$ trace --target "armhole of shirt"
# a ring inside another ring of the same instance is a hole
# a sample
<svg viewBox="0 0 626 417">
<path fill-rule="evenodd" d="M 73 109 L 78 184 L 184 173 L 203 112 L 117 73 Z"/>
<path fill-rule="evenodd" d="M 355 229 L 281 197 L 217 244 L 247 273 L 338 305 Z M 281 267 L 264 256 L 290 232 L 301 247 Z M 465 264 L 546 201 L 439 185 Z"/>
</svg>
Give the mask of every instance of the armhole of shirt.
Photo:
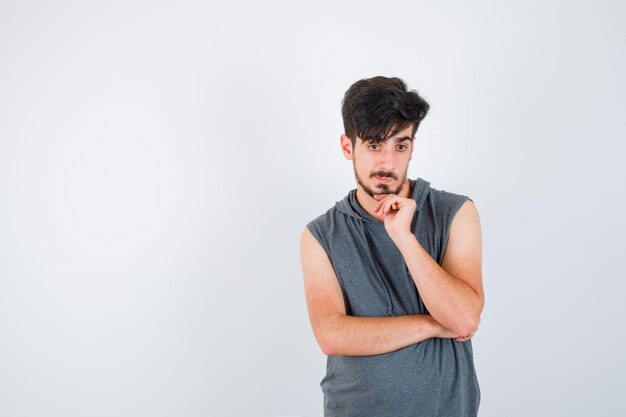
<svg viewBox="0 0 626 417">
<path fill-rule="evenodd" d="M 349 301 L 347 297 L 342 279 L 339 273 L 336 269 L 331 256 L 329 247 L 323 236 L 319 231 L 314 221 L 312 221 L 306 225 L 306 226 L 313 235 L 318 241 L 326 253 L 330 261 L 336 276 L 339 286 L 341 290 L 345 310 L 347 315 L 352 315 L 352 310 L 350 306 Z"/>
<path fill-rule="evenodd" d="M 322 235 L 319 231 L 317 227 L 314 222 L 309 222 L 306 226 L 312 234 L 320 244 L 326 253 L 329 258 L 330 258 L 330 252 L 329 248 Z"/>
<path fill-rule="evenodd" d="M 444 258 L 449 236 L 451 224 L 456 214 L 464 202 L 468 200 L 473 201 L 470 197 L 466 196 L 461 196 L 455 204 L 453 205 L 449 215 L 447 218 L 443 233 L 441 248 L 441 260 L 440 264 L 442 263 Z"/>
</svg>

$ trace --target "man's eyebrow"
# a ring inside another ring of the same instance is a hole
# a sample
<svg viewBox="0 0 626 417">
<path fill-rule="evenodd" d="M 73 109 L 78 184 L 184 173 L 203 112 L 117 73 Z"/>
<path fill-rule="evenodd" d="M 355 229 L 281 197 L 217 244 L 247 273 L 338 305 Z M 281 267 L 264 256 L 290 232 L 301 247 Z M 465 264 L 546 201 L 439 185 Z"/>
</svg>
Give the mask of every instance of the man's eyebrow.
<svg viewBox="0 0 626 417">
<path fill-rule="evenodd" d="M 405 136 L 403 137 L 395 138 L 395 142 L 398 143 L 408 140 L 409 140 L 413 139 L 409 136 Z"/>
<path fill-rule="evenodd" d="M 385 142 L 391 138 L 387 139 L 369 139 L 365 140 L 370 144 L 375 143 Z M 396 143 L 399 143 L 407 140 L 411 140 L 413 139 L 409 136 L 402 136 L 404 137 L 399 137 L 394 139 Z"/>
</svg>

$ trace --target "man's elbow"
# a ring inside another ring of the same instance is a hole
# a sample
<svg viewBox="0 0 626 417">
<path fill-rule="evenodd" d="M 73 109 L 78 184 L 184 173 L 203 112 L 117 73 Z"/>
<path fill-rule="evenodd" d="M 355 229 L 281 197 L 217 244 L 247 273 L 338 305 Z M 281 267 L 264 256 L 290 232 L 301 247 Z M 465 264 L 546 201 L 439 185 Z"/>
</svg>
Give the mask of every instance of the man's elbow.
<svg viewBox="0 0 626 417">
<path fill-rule="evenodd" d="M 318 343 L 322 351 L 326 355 L 335 355 L 340 354 L 339 352 L 340 346 L 338 346 L 338 328 L 339 324 L 338 321 L 339 317 L 333 318 L 335 319 L 327 318 L 323 324 L 318 327 L 316 332 L 315 332 Z"/>
<path fill-rule="evenodd" d="M 477 315 L 475 316 L 466 317 L 466 319 L 458 324 L 455 328 L 450 330 L 456 333 L 460 336 L 466 336 L 471 334 L 477 331 L 480 323 L 480 316 Z"/>
<path fill-rule="evenodd" d="M 328 356 L 333 355 L 335 354 L 333 348 L 329 343 L 325 342 L 324 343 L 320 342 L 319 344 L 321 349 L 324 354 Z"/>
<path fill-rule="evenodd" d="M 484 303 L 482 297 L 478 298 L 476 303 L 471 310 L 466 311 L 463 315 L 463 318 L 459 322 L 455 329 L 450 329 L 453 331 L 462 336 L 469 335 L 477 331 L 481 320 L 481 315 Z"/>
<path fill-rule="evenodd" d="M 328 356 L 333 355 L 339 354 L 337 352 L 337 347 L 334 342 L 333 337 L 327 333 L 322 335 L 318 338 L 318 343 L 323 353 Z"/>
</svg>

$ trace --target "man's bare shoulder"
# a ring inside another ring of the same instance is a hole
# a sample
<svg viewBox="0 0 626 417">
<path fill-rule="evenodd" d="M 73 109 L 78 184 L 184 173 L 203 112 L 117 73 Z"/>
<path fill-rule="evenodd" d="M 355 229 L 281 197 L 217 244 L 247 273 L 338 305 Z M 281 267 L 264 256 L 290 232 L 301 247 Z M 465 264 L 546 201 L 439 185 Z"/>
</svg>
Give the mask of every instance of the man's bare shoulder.
<svg viewBox="0 0 626 417">
<path fill-rule="evenodd" d="M 472 199 L 466 199 L 453 217 L 449 232 L 449 236 L 442 263 L 442 268 L 455 277 L 462 280 L 472 287 L 479 296 L 483 297 L 482 274 L 482 238 L 480 218 L 477 208 Z"/>
</svg>

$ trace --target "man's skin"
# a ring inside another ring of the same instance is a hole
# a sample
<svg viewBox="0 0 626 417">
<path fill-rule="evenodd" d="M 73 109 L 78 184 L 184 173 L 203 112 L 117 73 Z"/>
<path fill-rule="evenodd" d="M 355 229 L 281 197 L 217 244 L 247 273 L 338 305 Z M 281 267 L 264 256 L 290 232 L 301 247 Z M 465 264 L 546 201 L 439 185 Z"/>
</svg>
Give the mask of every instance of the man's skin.
<svg viewBox="0 0 626 417">
<path fill-rule="evenodd" d="M 432 337 L 453 338 L 460 342 L 470 339 L 478 328 L 484 303 L 482 283 L 482 241 L 478 211 L 471 200 L 464 202 L 452 221 L 445 253 L 441 266 L 423 249 L 410 229 L 417 202 L 410 198 L 412 191 L 408 177 L 408 167 L 414 149 L 411 125 L 384 141 L 377 142 L 356 140 L 353 148 L 350 138 L 345 135 L 341 135 L 341 146 L 345 159 L 352 160 L 357 184 L 356 198 L 361 207 L 373 217 L 384 223 L 385 229 L 402 254 L 421 297 L 430 314 L 424 314 L 389 317 L 358 317 L 346 315 L 342 292 L 328 255 L 306 227 L 301 236 L 301 257 L 308 313 L 314 334 L 323 352 L 327 355 L 363 356 L 386 353 Z"/>
</svg>

